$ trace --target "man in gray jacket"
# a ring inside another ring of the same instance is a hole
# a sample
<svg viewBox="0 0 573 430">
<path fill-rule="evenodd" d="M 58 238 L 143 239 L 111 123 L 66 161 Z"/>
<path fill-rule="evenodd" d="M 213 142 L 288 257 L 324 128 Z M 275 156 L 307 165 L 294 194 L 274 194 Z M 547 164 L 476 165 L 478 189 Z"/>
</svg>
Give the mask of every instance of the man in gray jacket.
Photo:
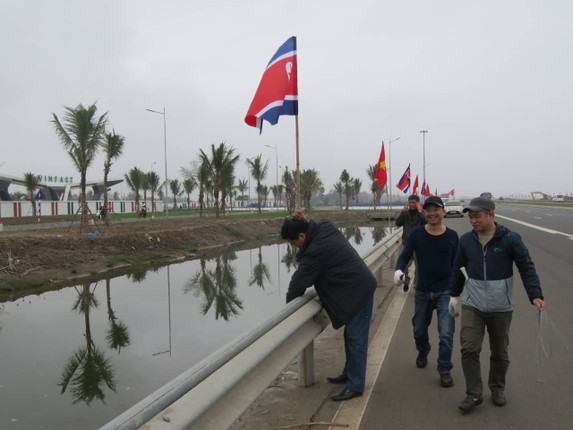
<svg viewBox="0 0 573 430">
<path fill-rule="evenodd" d="M 531 303 L 541 312 L 545 307 L 539 279 L 529 253 L 520 236 L 494 221 L 495 204 L 490 199 L 480 197 L 472 199 L 463 212 L 468 212 L 473 229 L 461 237 L 453 268 L 449 308 L 450 314 L 455 317 L 459 315 L 460 297 L 462 310 L 460 338 L 463 370 L 466 381 L 466 397 L 458 406 L 466 414 L 483 402 L 480 356 L 485 329 L 488 331 L 491 351 L 488 383 L 492 396 L 492 401 L 497 407 L 506 405 L 505 388 L 505 379 L 509 364 L 508 346 L 509 342 L 509 331 L 514 307 L 513 298 L 513 262 L 517 266 L 525 289 Z M 462 266 L 467 270 L 467 281 L 461 270 Z"/>
</svg>

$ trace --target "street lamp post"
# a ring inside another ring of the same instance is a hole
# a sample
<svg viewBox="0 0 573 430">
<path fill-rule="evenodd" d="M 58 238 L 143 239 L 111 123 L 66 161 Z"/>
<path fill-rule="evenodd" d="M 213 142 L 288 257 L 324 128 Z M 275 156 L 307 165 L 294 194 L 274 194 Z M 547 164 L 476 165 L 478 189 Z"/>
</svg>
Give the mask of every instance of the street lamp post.
<svg viewBox="0 0 573 430">
<path fill-rule="evenodd" d="M 426 170 L 425 151 L 425 136 L 428 131 L 426 130 L 421 130 L 420 133 L 422 134 L 423 138 L 423 183 L 427 188 L 426 179 Z M 423 201 L 425 201 L 425 197 L 422 193 Z M 423 189 L 422 192 L 424 191 Z"/>
<path fill-rule="evenodd" d="M 166 128 L 166 111 L 164 106 L 163 112 L 150 109 L 145 109 L 148 111 L 154 113 L 159 114 L 163 116 L 164 128 L 164 145 L 165 177 L 165 186 L 164 207 L 167 218 L 169 214 L 167 199 L 168 195 L 168 184 L 167 161 L 167 151 Z"/>
<path fill-rule="evenodd" d="M 391 164 L 391 144 L 396 141 L 400 139 L 400 137 L 398 137 L 394 139 L 389 139 L 389 154 L 388 175 L 388 190 L 387 194 L 388 202 L 388 221 L 390 224 L 391 197 L 392 187 L 391 175 L 392 171 Z"/>
<path fill-rule="evenodd" d="M 271 148 L 275 150 L 276 160 L 276 170 L 275 168 L 276 174 L 276 180 L 275 187 L 276 185 L 275 204 L 278 212 L 279 208 L 277 200 L 277 196 L 279 195 L 279 190 L 278 171 L 279 167 L 278 162 L 278 149 L 276 146 L 266 145 L 264 146 Z"/>
</svg>

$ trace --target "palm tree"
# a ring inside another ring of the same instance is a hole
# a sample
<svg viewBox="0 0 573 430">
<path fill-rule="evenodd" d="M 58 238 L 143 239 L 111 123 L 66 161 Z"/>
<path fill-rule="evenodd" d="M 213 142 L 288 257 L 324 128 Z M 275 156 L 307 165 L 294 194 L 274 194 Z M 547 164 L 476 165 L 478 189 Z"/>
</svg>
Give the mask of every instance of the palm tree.
<svg viewBox="0 0 573 430">
<path fill-rule="evenodd" d="M 384 189 L 378 186 L 378 182 L 376 178 L 376 167 L 375 163 L 374 165 L 370 165 L 366 171 L 369 179 L 371 183 L 370 189 L 373 195 L 373 200 L 374 210 L 376 210 L 376 205 L 380 205 L 381 196 Z"/>
<path fill-rule="evenodd" d="M 135 194 L 135 204 L 137 209 L 139 209 L 139 198 L 140 200 L 139 192 L 142 188 L 143 178 L 146 175 L 143 171 L 136 167 L 130 169 L 128 173 L 124 175 L 124 179 L 129 187 Z"/>
<path fill-rule="evenodd" d="M 160 183 L 160 179 L 159 175 L 155 172 L 151 171 L 147 173 L 147 180 L 151 194 L 151 211 L 155 213 L 155 195 L 158 191 L 161 184 Z"/>
<path fill-rule="evenodd" d="M 306 210 L 310 212 L 311 198 L 313 193 L 318 190 L 322 187 L 322 183 L 318 175 L 318 172 L 314 169 L 307 169 L 302 171 L 301 178 L 301 192 Z"/>
<path fill-rule="evenodd" d="M 190 209 L 191 207 L 191 201 L 190 196 L 193 191 L 197 185 L 197 184 L 196 180 L 192 177 L 188 177 L 183 180 L 183 184 L 184 192 L 186 193 L 187 197 L 187 208 Z"/>
<path fill-rule="evenodd" d="M 122 155 L 125 142 L 124 137 L 116 134 L 113 129 L 112 133 L 105 133 L 105 137 L 101 144 L 103 150 L 105 154 L 104 167 L 104 197 L 103 206 L 107 212 L 108 204 L 108 189 L 107 182 L 109 173 L 112 165 L 112 161 Z M 106 225 L 109 225 L 109 216 L 105 216 L 105 221 Z"/>
<path fill-rule="evenodd" d="M 359 201 L 358 202 L 358 197 L 361 190 L 362 182 L 360 179 L 356 178 L 353 181 L 353 190 L 354 194 L 356 197 L 356 205 L 358 205 Z"/>
<path fill-rule="evenodd" d="M 335 191 L 338 193 L 339 197 L 340 208 L 342 209 L 343 207 L 343 202 L 342 197 L 344 190 L 344 186 L 341 181 L 337 182 L 336 182 L 334 186 Z"/>
<path fill-rule="evenodd" d="M 261 188 L 261 181 L 264 180 L 268 172 L 268 161 L 263 164 L 262 161 L 262 154 L 252 159 L 247 159 L 247 165 L 249 169 L 251 175 L 256 182 L 256 189 L 258 193 Z M 258 208 L 260 214 L 261 211 L 261 204 L 262 196 L 259 194 L 257 199 L 258 203 Z"/>
<path fill-rule="evenodd" d="M 96 119 L 97 108 L 95 103 L 87 107 L 80 104 L 75 108 L 65 107 L 65 112 L 62 124 L 56 114 L 53 114 L 53 123 L 57 134 L 64 148 L 68 153 L 80 175 L 80 189 L 79 202 L 81 213 L 81 218 L 80 233 L 88 221 L 88 207 L 86 203 L 86 179 L 87 171 L 95 157 L 104 135 L 107 122 L 107 112 Z"/>
<path fill-rule="evenodd" d="M 213 192 L 216 217 L 219 217 L 219 195 L 224 189 L 226 192 L 225 186 L 228 182 L 234 170 L 234 165 L 239 159 L 239 155 L 235 155 L 235 151 L 234 148 L 227 148 L 225 142 L 221 142 L 217 148 L 213 143 L 211 146 L 211 159 L 200 149 L 200 157 L 205 160 L 206 160 L 209 167 L 209 171 L 213 188 Z"/>
<path fill-rule="evenodd" d="M 178 179 L 174 179 L 169 181 L 169 187 L 174 197 L 173 209 L 177 209 L 178 208 L 177 203 L 177 197 L 179 197 L 183 192 L 181 189 L 181 184 Z"/>
<path fill-rule="evenodd" d="M 346 169 L 344 169 L 341 174 L 340 176 L 340 180 L 344 188 L 344 192 L 346 196 L 346 210 L 350 209 L 349 208 L 351 195 L 352 195 L 352 184 L 351 186 L 352 179 Z"/>
<path fill-rule="evenodd" d="M 282 179 L 285 189 L 285 198 L 287 206 L 287 210 L 292 213 L 296 207 L 296 185 L 293 172 L 289 171 L 288 166 L 285 166 L 285 170 Z"/>
<path fill-rule="evenodd" d="M 110 324 L 109 328 L 106 334 L 106 340 L 110 348 L 115 349 L 120 353 L 121 351 L 121 347 L 128 346 L 131 342 L 127 326 L 126 324 L 118 320 L 112 307 L 111 302 L 111 294 L 110 279 L 106 278 L 106 294 L 107 302 L 108 320 Z"/>
<path fill-rule="evenodd" d="M 247 179 L 243 179 L 238 181 L 238 185 L 236 187 L 238 190 L 240 194 L 241 202 L 241 206 L 245 207 L 244 206 L 244 200 L 245 192 L 248 188 L 248 181 Z"/>
<path fill-rule="evenodd" d="M 205 195 L 210 186 L 210 167 L 208 158 L 202 151 L 199 155 L 199 161 L 195 165 L 195 176 L 197 180 L 198 184 L 199 192 L 199 212 L 201 218 L 203 215 L 203 211 L 205 204 Z"/>
<path fill-rule="evenodd" d="M 37 188 L 39 183 L 40 183 L 41 177 L 40 175 L 36 175 L 31 172 L 24 173 L 24 185 L 29 195 L 30 200 L 32 205 L 33 215 L 36 218 L 36 212 L 35 189 Z"/>
</svg>

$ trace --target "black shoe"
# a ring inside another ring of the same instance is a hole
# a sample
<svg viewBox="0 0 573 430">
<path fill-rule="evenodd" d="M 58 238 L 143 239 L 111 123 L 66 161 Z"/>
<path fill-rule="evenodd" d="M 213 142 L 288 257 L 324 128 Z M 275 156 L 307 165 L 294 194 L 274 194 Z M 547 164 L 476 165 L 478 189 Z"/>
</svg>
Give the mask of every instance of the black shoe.
<svg viewBox="0 0 573 430">
<path fill-rule="evenodd" d="M 500 407 L 506 405 L 507 402 L 506 397 L 504 391 L 500 390 L 496 390 L 492 391 L 492 400 L 493 404 Z"/>
<path fill-rule="evenodd" d="M 356 397 L 362 396 L 362 393 L 351 390 L 347 388 L 346 388 L 338 394 L 333 396 L 331 396 L 331 400 L 336 401 L 342 401 L 349 400 Z"/>
<path fill-rule="evenodd" d="M 428 363 L 428 358 L 427 360 L 428 354 L 429 353 L 419 353 L 416 359 L 416 366 L 419 368 L 424 368 L 426 367 Z"/>
<path fill-rule="evenodd" d="M 331 383 L 338 384 L 346 383 L 348 379 L 346 375 L 345 375 L 342 374 L 335 377 L 327 377 L 327 381 Z"/>
<path fill-rule="evenodd" d="M 440 374 L 440 385 L 443 387 L 448 388 L 454 386 L 454 382 L 449 372 L 445 372 Z"/>
<path fill-rule="evenodd" d="M 459 409 L 463 411 L 464 413 L 468 413 L 483 402 L 483 398 L 481 397 L 477 397 L 472 395 L 468 395 L 459 405 Z"/>
<path fill-rule="evenodd" d="M 407 281 L 405 282 L 404 282 L 403 286 L 403 290 L 404 292 L 408 292 L 409 290 L 409 282 Z"/>
</svg>

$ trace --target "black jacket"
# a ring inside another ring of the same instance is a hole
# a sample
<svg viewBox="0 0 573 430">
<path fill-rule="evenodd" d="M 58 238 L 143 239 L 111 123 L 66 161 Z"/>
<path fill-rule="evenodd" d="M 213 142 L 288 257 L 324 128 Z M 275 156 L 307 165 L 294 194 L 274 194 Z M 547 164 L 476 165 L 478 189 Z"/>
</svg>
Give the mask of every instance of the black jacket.
<svg viewBox="0 0 573 430">
<path fill-rule="evenodd" d="M 403 244 L 407 239 L 411 231 L 416 227 L 427 223 L 425 215 L 417 210 L 408 210 L 406 211 L 401 211 L 395 220 L 395 224 L 399 227 L 403 227 L 402 236 L 402 240 Z"/>
<path fill-rule="evenodd" d="M 297 255 L 298 267 L 291 279 L 286 297 L 288 302 L 299 296 L 303 295 L 306 289 L 314 285 L 318 295 L 331 320 L 333 327 L 337 329 L 346 324 L 356 315 L 373 295 L 377 285 L 376 279 L 357 252 L 349 243 L 342 233 L 330 221 L 322 221 L 318 223 L 310 221 L 304 245 Z"/>
</svg>

